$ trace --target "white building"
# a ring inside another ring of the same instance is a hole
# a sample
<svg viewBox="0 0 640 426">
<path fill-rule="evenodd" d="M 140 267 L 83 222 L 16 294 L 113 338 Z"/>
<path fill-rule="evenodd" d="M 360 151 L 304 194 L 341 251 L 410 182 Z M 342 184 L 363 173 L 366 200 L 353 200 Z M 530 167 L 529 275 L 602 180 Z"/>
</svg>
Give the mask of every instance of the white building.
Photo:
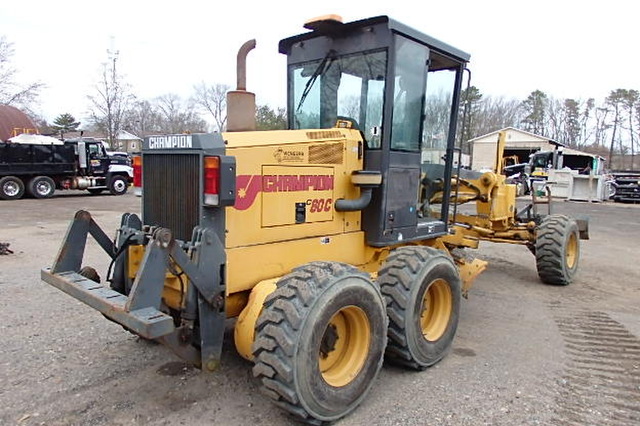
<svg viewBox="0 0 640 426">
<path fill-rule="evenodd" d="M 117 135 L 116 140 L 112 144 L 111 149 L 115 151 L 122 151 L 132 153 L 140 152 L 142 148 L 142 139 L 133 134 L 123 130 L 121 130 Z"/>
<path fill-rule="evenodd" d="M 557 142 L 545 137 L 511 127 L 509 127 L 472 139 L 468 142 L 472 147 L 472 154 L 471 165 L 473 170 L 486 170 L 495 168 L 497 145 L 499 132 L 504 131 L 507 133 L 506 138 L 506 143 L 503 157 L 517 156 L 520 163 L 528 162 L 530 154 L 539 151 L 552 151 L 558 146 L 564 146 L 564 144 Z"/>
</svg>

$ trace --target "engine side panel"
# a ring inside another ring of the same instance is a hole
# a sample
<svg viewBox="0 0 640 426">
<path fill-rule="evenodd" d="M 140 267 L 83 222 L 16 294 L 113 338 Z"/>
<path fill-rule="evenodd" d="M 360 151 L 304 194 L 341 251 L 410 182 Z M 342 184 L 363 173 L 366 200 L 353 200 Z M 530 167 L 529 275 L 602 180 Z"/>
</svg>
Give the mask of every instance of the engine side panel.
<svg viewBox="0 0 640 426">
<path fill-rule="evenodd" d="M 360 146 L 361 140 L 358 132 L 340 129 L 325 131 L 305 131 L 230 133 L 224 135 L 227 145 L 226 154 L 236 158 L 237 169 L 235 205 L 226 209 L 226 248 L 233 248 L 360 231 L 360 212 L 337 212 L 334 208 L 335 200 L 341 198 L 353 199 L 359 197 L 359 190 L 350 183 L 351 171 L 363 169 Z"/>
</svg>

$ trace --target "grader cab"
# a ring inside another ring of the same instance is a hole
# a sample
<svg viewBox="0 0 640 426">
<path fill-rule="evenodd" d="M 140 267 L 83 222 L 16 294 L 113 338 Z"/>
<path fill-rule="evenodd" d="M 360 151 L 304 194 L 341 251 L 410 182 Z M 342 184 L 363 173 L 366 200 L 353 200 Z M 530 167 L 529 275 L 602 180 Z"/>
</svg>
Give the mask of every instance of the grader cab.
<svg viewBox="0 0 640 426">
<path fill-rule="evenodd" d="M 226 319 L 235 317 L 235 344 L 240 355 L 254 362 L 253 374 L 261 380 L 265 394 L 290 413 L 305 421 L 334 421 L 355 409 L 372 385 L 384 360 L 420 370 L 440 361 L 450 349 L 456 331 L 461 298 L 487 263 L 464 254 L 484 239 L 528 246 L 535 254 L 540 277 L 544 282 L 565 285 L 572 281 L 578 265 L 580 235 L 577 221 L 562 215 L 539 216 L 526 209 L 517 213 L 514 185 L 507 185 L 498 171 L 481 174 L 454 169 L 456 121 L 467 54 L 384 16 L 343 24 L 335 16 L 307 23 L 309 32 L 280 41 L 279 51 L 287 55 L 289 131 L 252 131 L 256 108 L 244 82 L 244 58 L 255 43 L 244 45 L 239 55 L 239 85 L 229 98 L 229 132 L 154 136 L 145 138 L 141 161 L 134 162 L 136 186 L 142 185 L 142 217 L 126 213 L 113 242 L 85 211 L 77 212 L 52 267 L 41 270 L 43 280 L 91 306 L 135 334 L 164 343 L 180 357 L 209 372 L 219 366 Z M 91 235 L 112 259 L 103 286 L 96 271 L 82 262 L 87 236 Z M 459 204 L 476 202 L 476 212 L 459 212 Z"/>
</svg>

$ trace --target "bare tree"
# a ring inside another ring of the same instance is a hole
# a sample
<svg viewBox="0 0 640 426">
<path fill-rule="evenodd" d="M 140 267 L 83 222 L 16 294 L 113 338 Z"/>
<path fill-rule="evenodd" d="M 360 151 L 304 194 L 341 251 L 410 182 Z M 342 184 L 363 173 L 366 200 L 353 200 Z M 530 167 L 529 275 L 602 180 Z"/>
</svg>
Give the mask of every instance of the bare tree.
<svg viewBox="0 0 640 426">
<path fill-rule="evenodd" d="M 546 110 L 544 114 L 546 118 L 546 136 L 556 141 L 565 142 L 564 125 L 565 120 L 563 107 L 560 101 L 554 98 L 548 98 L 546 102 Z"/>
<path fill-rule="evenodd" d="M 227 116 L 226 105 L 226 93 L 230 90 L 230 86 L 222 84 L 207 85 L 204 81 L 194 86 L 194 94 L 192 100 L 202 111 L 211 114 L 217 131 L 222 131 L 225 129 Z"/>
<path fill-rule="evenodd" d="M 104 64 L 100 82 L 96 86 L 96 94 L 88 96 L 92 104 L 90 111 L 91 120 L 96 127 L 106 133 L 109 143 L 112 144 L 121 129 L 124 122 L 127 111 L 135 99 L 130 87 L 125 81 L 123 76 L 117 72 L 117 52 L 114 53 L 110 51 L 110 62 Z"/>
<path fill-rule="evenodd" d="M 123 128 L 128 130 L 138 136 L 143 137 L 151 134 L 160 132 L 162 118 L 161 120 L 157 107 L 148 100 L 141 100 L 133 103 L 126 116 Z"/>
<path fill-rule="evenodd" d="M 348 95 L 341 99 L 338 112 L 338 116 L 348 117 L 356 120 L 360 118 L 360 96 L 356 95 Z"/>
<path fill-rule="evenodd" d="M 163 132 L 172 133 L 195 132 L 205 132 L 207 129 L 207 123 L 203 120 L 199 118 L 195 110 L 193 103 L 189 102 L 185 105 L 180 97 L 174 94 L 166 94 L 156 98 L 156 103 L 159 114 L 161 118 L 160 129 Z"/>
<path fill-rule="evenodd" d="M 611 126 L 609 123 L 609 115 L 611 111 L 608 107 L 604 106 L 595 109 L 595 118 L 596 122 L 595 127 L 595 142 L 594 142 L 596 146 L 604 146 L 606 137 L 608 131 Z"/>
<path fill-rule="evenodd" d="M 557 141 L 565 143 L 570 147 L 574 148 L 580 145 L 580 139 L 582 134 L 580 126 L 580 103 L 573 99 L 568 98 L 560 100 L 550 97 L 547 104 L 547 136 Z"/>
<path fill-rule="evenodd" d="M 594 111 L 595 105 L 595 98 L 589 98 L 584 104 L 580 117 L 581 139 L 581 144 L 579 148 L 583 146 L 588 144 L 588 140 L 593 132 L 589 129 L 589 123 L 592 117 L 592 111 Z"/>
<path fill-rule="evenodd" d="M 479 115 L 476 121 L 477 125 L 475 137 L 483 135 L 503 128 L 516 126 L 519 120 L 520 102 L 515 99 L 508 99 L 504 97 L 491 97 L 489 96 L 483 99 Z"/>
<path fill-rule="evenodd" d="M 449 130 L 449 114 L 451 109 L 450 105 L 450 95 L 444 91 L 439 91 L 434 93 L 430 93 L 425 100 L 424 123 L 423 129 L 425 142 L 425 147 L 431 149 L 442 149 L 446 143 L 447 137 Z"/>
<path fill-rule="evenodd" d="M 44 83 L 39 82 L 35 82 L 25 85 L 21 85 L 16 82 L 17 70 L 12 66 L 11 61 L 14 54 L 13 44 L 8 41 L 3 35 L 0 39 L 0 104 L 17 106 L 30 111 L 39 94 L 40 90 L 45 87 Z"/>
</svg>

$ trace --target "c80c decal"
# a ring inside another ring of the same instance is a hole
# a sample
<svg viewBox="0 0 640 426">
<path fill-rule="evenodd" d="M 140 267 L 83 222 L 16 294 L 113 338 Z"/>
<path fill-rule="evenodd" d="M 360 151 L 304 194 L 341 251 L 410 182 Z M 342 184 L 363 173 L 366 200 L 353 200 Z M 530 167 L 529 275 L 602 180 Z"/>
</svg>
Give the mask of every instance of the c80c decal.
<svg viewBox="0 0 640 426">
<path fill-rule="evenodd" d="M 332 206 L 332 198 L 326 199 L 308 199 L 306 203 L 310 207 L 309 211 L 310 213 L 321 212 L 327 212 L 331 210 Z"/>
</svg>

